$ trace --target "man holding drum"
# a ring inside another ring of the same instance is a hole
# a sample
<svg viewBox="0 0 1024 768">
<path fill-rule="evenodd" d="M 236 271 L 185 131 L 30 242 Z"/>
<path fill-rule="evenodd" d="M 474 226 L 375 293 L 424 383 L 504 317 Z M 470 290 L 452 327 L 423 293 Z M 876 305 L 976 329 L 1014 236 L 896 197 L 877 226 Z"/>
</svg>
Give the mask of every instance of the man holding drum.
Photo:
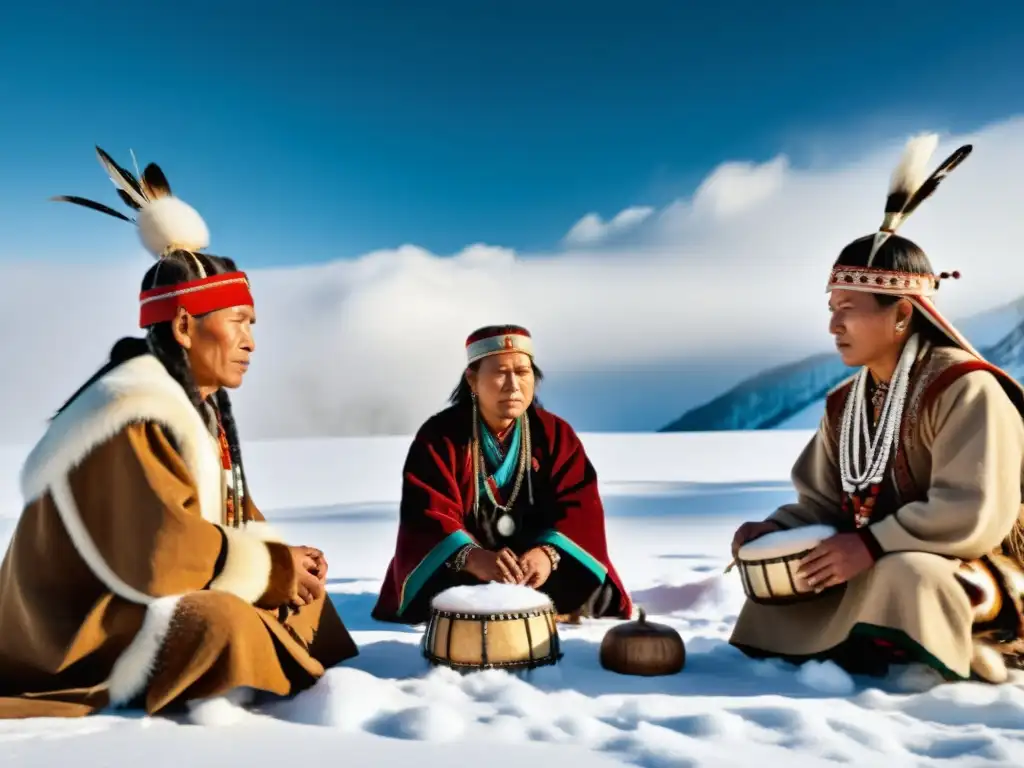
<svg viewBox="0 0 1024 768">
<path fill-rule="evenodd" d="M 630 618 L 632 602 L 610 560 L 607 549 L 603 506 L 598 491 L 596 473 L 571 425 L 538 405 L 533 395 L 541 374 L 534 361 L 533 339 L 525 327 L 511 325 L 480 328 L 466 340 L 467 367 L 451 397 L 451 406 L 428 419 L 415 437 L 406 459 L 395 556 L 389 565 L 373 616 L 380 620 L 414 624 L 428 620 L 432 598 L 452 586 L 496 583 L 527 585 L 548 594 L 559 614 Z"/>
<path fill-rule="evenodd" d="M 792 564 L 797 594 L 778 601 L 743 575 L 748 598 L 730 641 L 749 655 L 782 657 L 795 662 L 830 658 L 853 672 L 884 673 L 891 662 L 922 661 L 952 680 L 973 676 L 991 682 L 1005 681 L 1008 667 L 1020 667 L 1024 652 L 1021 594 L 1024 589 L 1024 510 L 1021 487 L 1024 464 L 1024 392 L 1010 376 L 985 360 L 938 311 L 930 299 L 943 280 L 960 274 L 935 274 L 923 250 L 894 231 L 971 151 L 970 145 L 960 148 L 926 179 L 926 165 L 938 142 L 935 136 L 913 138 L 892 178 L 880 232 L 853 241 L 840 252 L 829 281 L 830 328 L 843 361 L 860 371 L 830 393 L 819 429 L 794 466 L 793 479 L 799 498 L 761 522 L 745 523 L 735 534 L 732 553 L 743 563 L 757 538 L 760 556 L 786 560 L 784 552 L 808 552 Z M 823 526 L 830 526 L 836 534 L 794 540 Z"/>
</svg>

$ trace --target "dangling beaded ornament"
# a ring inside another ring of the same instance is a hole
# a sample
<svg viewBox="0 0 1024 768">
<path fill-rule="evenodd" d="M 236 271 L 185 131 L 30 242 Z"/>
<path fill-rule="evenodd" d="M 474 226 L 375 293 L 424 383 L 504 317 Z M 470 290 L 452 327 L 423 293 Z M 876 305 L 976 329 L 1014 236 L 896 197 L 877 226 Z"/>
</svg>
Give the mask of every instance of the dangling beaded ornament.
<svg viewBox="0 0 1024 768">
<path fill-rule="evenodd" d="M 506 505 L 499 504 L 489 482 L 483 482 L 484 488 L 489 500 L 493 506 L 496 514 L 500 513 L 496 526 L 499 533 L 506 538 L 514 534 L 516 530 L 516 524 L 510 513 L 520 492 L 524 478 L 527 482 L 529 503 L 533 505 L 532 477 L 528 467 L 532 454 L 532 445 L 529 421 L 525 414 L 518 419 L 522 434 L 520 445 L 520 451 L 514 484 Z M 481 471 L 485 464 L 480 436 L 479 418 L 475 392 L 473 396 L 473 426 L 472 451 L 475 494 L 474 495 L 474 514 L 479 515 L 480 485 Z"/>
<path fill-rule="evenodd" d="M 242 495 L 240 491 L 241 481 L 239 468 L 232 461 L 230 449 L 225 430 L 222 423 L 219 412 L 216 412 L 217 430 L 222 463 L 222 468 L 224 472 L 227 490 L 227 495 L 225 499 L 225 521 L 228 526 L 237 527 L 241 526 L 243 514 L 238 514 L 237 510 L 243 507 L 241 500 Z"/>
<path fill-rule="evenodd" d="M 853 512 L 855 524 L 859 528 L 869 523 L 893 449 L 898 447 L 899 429 L 909 388 L 910 374 L 919 350 L 919 337 L 915 334 L 906 343 L 888 388 L 880 388 L 884 393 L 884 402 L 872 437 L 868 414 L 867 380 L 869 373 L 866 367 L 858 373 L 847 397 L 842 420 L 839 448 L 840 475 L 844 494 L 843 509 Z M 875 403 L 870 404 L 878 414 Z"/>
<path fill-rule="evenodd" d="M 889 388 L 889 382 L 877 382 L 871 397 L 871 401 L 873 410 L 873 420 L 876 424 L 880 418 L 881 412 L 888 394 Z"/>
</svg>

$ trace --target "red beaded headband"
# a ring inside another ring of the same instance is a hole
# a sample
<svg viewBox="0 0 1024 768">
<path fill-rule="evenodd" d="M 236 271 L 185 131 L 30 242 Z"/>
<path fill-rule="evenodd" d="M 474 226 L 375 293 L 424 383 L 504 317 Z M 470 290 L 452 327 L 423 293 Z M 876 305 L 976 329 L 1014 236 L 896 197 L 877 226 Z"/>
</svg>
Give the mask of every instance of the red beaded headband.
<svg viewBox="0 0 1024 768">
<path fill-rule="evenodd" d="M 871 267 L 856 267 L 836 266 L 832 270 L 826 290 L 840 289 L 894 295 L 912 296 L 933 296 L 939 288 L 940 281 L 946 279 L 959 279 L 960 275 L 959 271 L 945 272 L 938 274 L 907 273 Z"/>
</svg>

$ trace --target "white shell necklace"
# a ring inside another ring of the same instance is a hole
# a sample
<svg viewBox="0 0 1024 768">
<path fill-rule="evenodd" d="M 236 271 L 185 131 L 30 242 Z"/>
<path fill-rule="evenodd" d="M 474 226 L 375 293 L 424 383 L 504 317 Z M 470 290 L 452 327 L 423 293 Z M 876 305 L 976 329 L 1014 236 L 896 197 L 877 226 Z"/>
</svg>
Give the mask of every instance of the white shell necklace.
<svg viewBox="0 0 1024 768">
<path fill-rule="evenodd" d="M 892 449 L 898 445 L 900 424 L 909 389 L 910 374 L 920 347 L 919 337 L 915 334 L 906 343 L 892 377 L 875 433 L 872 439 L 868 415 L 870 404 L 866 395 L 868 370 L 865 366 L 857 375 L 846 400 L 841 427 L 839 451 L 840 472 L 843 490 L 849 494 L 882 482 Z M 866 453 L 862 464 L 862 453 Z"/>
</svg>

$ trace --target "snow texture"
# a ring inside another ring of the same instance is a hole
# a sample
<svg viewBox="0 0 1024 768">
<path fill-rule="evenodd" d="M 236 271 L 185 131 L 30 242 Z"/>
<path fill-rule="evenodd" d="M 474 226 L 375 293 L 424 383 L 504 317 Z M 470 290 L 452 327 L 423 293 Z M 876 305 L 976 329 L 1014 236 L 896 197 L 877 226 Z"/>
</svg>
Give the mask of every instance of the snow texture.
<svg viewBox="0 0 1024 768">
<path fill-rule="evenodd" d="M 484 585 L 457 586 L 447 589 L 436 596 L 432 602 L 432 607 L 441 611 L 476 615 L 499 612 L 529 611 L 553 607 L 548 595 L 523 585 L 492 583 Z"/>
<path fill-rule="evenodd" d="M 611 555 L 636 600 L 654 621 L 674 627 L 686 642 L 687 664 L 680 674 L 652 679 L 619 675 L 601 668 L 598 647 L 615 620 L 590 620 L 558 627 L 565 655 L 558 665 L 516 673 L 494 670 L 466 673 L 429 665 L 420 652 L 424 628 L 378 623 L 369 616 L 394 543 L 400 472 L 409 439 L 257 442 L 246 446 L 253 496 L 288 541 L 321 547 L 330 561 L 329 593 L 359 646 L 361 655 L 330 670 L 319 683 L 290 700 L 246 700 L 231 695 L 194 706 L 181 716 L 150 718 L 138 712 L 105 713 L 82 720 L 0 721 L 2 764 L 27 768 L 71 764 L 84 768 L 141 763 L 150 768 L 239 765 L 258 768 L 296 762 L 351 766 L 451 766 L 454 762 L 508 768 L 531 764 L 664 768 L 682 766 L 1001 766 L 1024 764 L 1024 676 L 1014 672 L 1007 684 L 940 683 L 936 675 L 922 666 L 898 667 L 885 678 L 852 677 L 828 662 L 797 666 L 749 659 L 726 642 L 744 596 L 738 572 L 723 573 L 735 527 L 793 499 L 788 471 L 807 434 L 772 431 L 752 433 L 629 435 L 581 435 L 602 480 Z M 11 494 L 24 448 L 0 450 L 0 509 L 18 510 Z M 0 517 L 0 544 L 14 532 L 14 516 Z"/>
</svg>

